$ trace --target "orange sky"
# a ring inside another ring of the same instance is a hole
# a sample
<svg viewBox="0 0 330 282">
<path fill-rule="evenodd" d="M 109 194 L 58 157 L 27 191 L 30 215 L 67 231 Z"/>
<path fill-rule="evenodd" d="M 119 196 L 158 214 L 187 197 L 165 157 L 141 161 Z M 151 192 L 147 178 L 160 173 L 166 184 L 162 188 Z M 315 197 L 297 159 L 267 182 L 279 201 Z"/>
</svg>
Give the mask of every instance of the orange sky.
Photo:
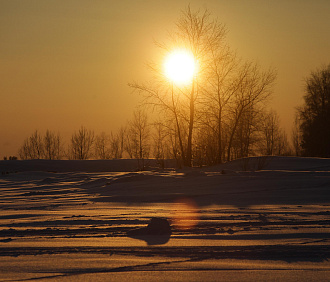
<svg viewBox="0 0 330 282">
<path fill-rule="evenodd" d="M 134 81 L 144 81 L 147 76 L 146 63 L 151 60 L 157 60 L 157 50 L 152 39 L 165 40 L 167 32 L 172 30 L 181 10 L 190 3 L 192 8 L 208 8 L 212 15 L 228 27 L 228 42 L 244 59 L 256 61 L 264 68 L 273 67 L 277 69 L 278 75 L 272 106 L 279 114 L 283 124 L 289 133 L 293 118 L 294 108 L 302 102 L 304 77 L 308 76 L 312 70 L 330 63 L 330 0 L 284 0 L 280 1 L 248 0 L 181 1 L 169 0 L 130 1 L 50 0 L 0 0 L 0 96 L 1 100 L 0 159 L 7 155 L 17 155 L 17 150 L 25 138 L 37 129 L 43 132 L 47 129 L 58 131 L 66 138 L 83 125 L 98 132 L 114 130 L 125 124 L 138 101 L 137 94 L 132 94 L 126 83 Z"/>
</svg>

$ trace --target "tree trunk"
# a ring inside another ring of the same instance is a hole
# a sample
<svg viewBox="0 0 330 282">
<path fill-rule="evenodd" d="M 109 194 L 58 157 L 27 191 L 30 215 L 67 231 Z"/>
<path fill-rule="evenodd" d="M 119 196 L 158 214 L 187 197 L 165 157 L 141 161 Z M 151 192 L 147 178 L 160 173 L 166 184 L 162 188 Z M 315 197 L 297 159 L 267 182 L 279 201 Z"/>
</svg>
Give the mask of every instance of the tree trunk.
<svg viewBox="0 0 330 282">
<path fill-rule="evenodd" d="M 218 163 L 222 163 L 222 133 L 221 129 L 222 117 L 221 109 L 219 110 L 218 123 L 218 156 L 217 161 Z"/>
<path fill-rule="evenodd" d="M 190 98 L 190 112 L 189 129 L 187 146 L 187 150 L 186 161 L 185 165 L 190 167 L 191 165 L 192 167 L 192 139 L 194 120 L 194 81 L 193 81 L 191 93 Z"/>
<path fill-rule="evenodd" d="M 184 148 L 181 135 L 179 123 L 177 114 L 176 109 L 176 107 L 174 101 L 174 97 L 173 82 L 172 85 L 172 98 L 173 112 L 175 117 L 176 125 L 178 133 L 179 142 L 181 153 L 182 160 L 185 165 L 186 160 L 185 151 L 184 153 Z"/>
<path fill-rule="evenodd" d="M 228 145 L 227 154 L 227 161 L 230 161 L 231 159 L 231 149 L 232 143 L 236 130 L 240 117 L 242 113 L 242 109 L 237 116 L 235 122 L 234 126 L 232 130 L 232 131 Z"/>
</svg>

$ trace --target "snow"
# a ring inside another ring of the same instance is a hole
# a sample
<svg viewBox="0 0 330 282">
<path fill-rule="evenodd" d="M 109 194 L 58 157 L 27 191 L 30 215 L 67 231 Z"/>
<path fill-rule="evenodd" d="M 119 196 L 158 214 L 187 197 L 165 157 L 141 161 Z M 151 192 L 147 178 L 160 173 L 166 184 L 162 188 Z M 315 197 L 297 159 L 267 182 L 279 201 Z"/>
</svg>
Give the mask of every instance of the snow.
<svg viewBox="0 0 330 282">
<path fill-rule="evenodd" d="M 0 173 L 12 172 L 33 171 L 63 172 L 125 172 L 138 170 L 141 165 L 141 161 L 133 159 L 124 159 L 102 160 L 46 160 L 40 159 L 38 160 L 20 160 L 0 161 Z M 146 167 L 153 167 L 157 166 L 157 160 L 153 159 L 149 159 L 144 161 Z M 176 162 L 172 160 L 165 160 L 165 167 L 174 167 Z"/>
<path fill-rule="evenodd" d="M 329 249 L 330 231 L 330 159 L 287 157 L 257 157 L 230 162 L 212 167 L 175 169 L 174 162 L 168 161 L 166 170 L 155 169 L 156 163 L 149 162 L 151 169 L 147 171 L 137 171 L 137 160 L 48 161 L 44 160 L 18 161 L 0 161 L 0 278 L 6 280 L 35 279 L 47 278 L 72 281 L 91 280 L 143 279 L 148 280 L 154 277 L 165 280 L 210 280 L 223 274 L 223 280 L 250 281 L 252 277 L 258 277 L 262 280 L 303 281 L 324 281 L 330 277 Z M 147 238 L 132 239 L 126 235 L 129 230 L 146 226 L 152 217 L 167 218 L 172 224 L 172 234 L 168 242 L 150 246 Z"/>
</svg>

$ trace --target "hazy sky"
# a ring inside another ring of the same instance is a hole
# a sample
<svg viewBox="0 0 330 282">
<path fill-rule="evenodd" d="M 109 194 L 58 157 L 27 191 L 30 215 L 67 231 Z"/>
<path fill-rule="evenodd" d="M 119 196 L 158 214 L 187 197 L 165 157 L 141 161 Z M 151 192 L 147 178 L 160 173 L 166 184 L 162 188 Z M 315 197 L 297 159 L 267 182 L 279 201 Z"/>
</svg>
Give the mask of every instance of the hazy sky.
<svg viewBox="0 0 330 282">
<path fill-rule="evenodd" d="M 138 100 L 137 94 L 133 94 L 127 83 L 134 81 L 144 81 L 147 76 L 146 62 L 157 59 L 157 49 L 153 43 L 154 39 L 162 41 L 166 39 L 167 32 L 171 31 L 182 10 L 190 3 L 193 9 L 206 8 L 228 28 L 228 41 L 233 49 L 245 59 L 259 62 L 263 68 L 277 68 L 278 76 L 271 107 L 279 113 L 282 122 L 289 132 L 293 120 L 294 108 L 302 103 L 304 79 L 313 70 L 330 63 L 330 0 L 278 0 L 274 1 L 258 0 L 216 0 L 212 1 L 144 0 L 0 0 L 0 117 L 1 121 L 0 134 L 0 159 L 5 155 L 17 155 L 17 150 L 24 140 L 37 129 L 43 132 L 47 129 L 58 131 L 66 138 L 83 125 L 98 132 L 114 130 L 127 122 Z"/>
</svg>

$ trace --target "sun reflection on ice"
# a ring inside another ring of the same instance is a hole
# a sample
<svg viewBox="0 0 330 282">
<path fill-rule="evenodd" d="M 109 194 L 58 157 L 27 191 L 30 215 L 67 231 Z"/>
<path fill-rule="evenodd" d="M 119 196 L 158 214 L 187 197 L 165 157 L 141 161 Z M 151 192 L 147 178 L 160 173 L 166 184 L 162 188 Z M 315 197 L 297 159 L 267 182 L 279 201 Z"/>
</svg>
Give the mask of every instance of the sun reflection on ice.
<svg viewBox="0 0 330 282">
<path fill-rule="evenodd" d="M 173 203 L 172 208 L 172 223 L 175 228 L 182 230 L 186 230 L 194 228 L 198 223 L 200 215 L 198 214 L 200 213 L 199 208 L 196 203 L 192 199 L 186 198 L 180 198 Z"/>
</svg>

